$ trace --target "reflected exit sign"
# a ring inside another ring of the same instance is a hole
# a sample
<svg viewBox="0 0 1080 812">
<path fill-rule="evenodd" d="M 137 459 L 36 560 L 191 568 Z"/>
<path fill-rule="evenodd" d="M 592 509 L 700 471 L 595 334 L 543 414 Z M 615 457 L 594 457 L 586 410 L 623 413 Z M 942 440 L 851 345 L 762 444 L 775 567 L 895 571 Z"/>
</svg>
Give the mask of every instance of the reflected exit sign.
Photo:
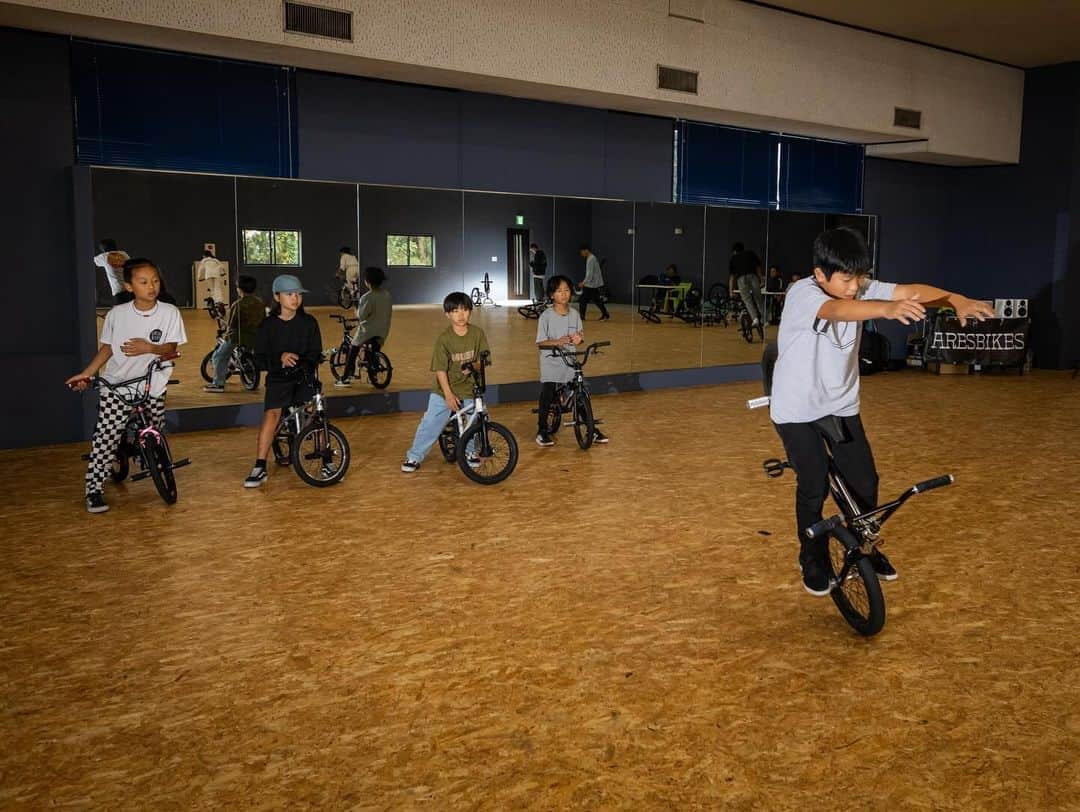
<svg viewBox="0 0 1080 812">
<path fill-rule="evenodd" d="M 524 225 L 525 221 L 524 215 L 518 214 L 515 218 L 516 225 Z"/>
</svg>

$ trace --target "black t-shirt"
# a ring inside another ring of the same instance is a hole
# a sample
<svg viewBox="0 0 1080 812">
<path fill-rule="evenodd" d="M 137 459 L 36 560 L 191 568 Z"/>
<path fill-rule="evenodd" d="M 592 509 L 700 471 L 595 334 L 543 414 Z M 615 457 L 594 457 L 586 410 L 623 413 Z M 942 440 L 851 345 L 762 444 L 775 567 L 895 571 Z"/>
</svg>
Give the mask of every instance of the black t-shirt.
<svg viewBox="0 0 1080 812">
<path fill-rule="evenodd" d="M 757 269 L 761 266 L 761 261 L 753 251 L 745 250 L 733 255 L 730 261 L 729 266 L 730 275 L 737 279 L 743 276 L 751 274 L 757 274 Z"/>
<path fill-rule="evenodd" d="M 316 364 L 321 360 L 322 350 L 321 336 L 317 320 L 308 313 L 297 313 L 292 319 L 285 321 L 278 316 L 269 316 L 260 326 L 256 337 L 255 354 L 260 369 L 267 370 L 267 378 L 276 380 L 291 379 L 296 374 L 292 368 L 281 368 L 281 355 L 286 352 L 297 353 L 301 358 Z"/>
<path fill-rule="evenodd" d="M 545 251 L 537 249 L 534 258 L 529 262 L 533 276 L 541 277 L 546 275 L 547 261 Z"/>
</svg>

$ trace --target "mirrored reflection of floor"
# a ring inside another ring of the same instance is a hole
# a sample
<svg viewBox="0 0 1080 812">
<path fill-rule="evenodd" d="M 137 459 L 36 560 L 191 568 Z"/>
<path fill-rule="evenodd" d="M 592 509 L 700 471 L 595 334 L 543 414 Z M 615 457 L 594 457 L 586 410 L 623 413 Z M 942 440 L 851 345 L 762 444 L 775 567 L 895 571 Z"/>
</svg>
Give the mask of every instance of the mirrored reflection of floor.
<svg viewBox="0 0 1080 812">
<path fill-rule="evenodd" d="M 593 376 L 666 369 L 690 368 L 705 365 L 756 363 L 762 353 L 759 339 L 749 346 L 734 325 L 699 327 L 665 316 L 659 325 L 644 320 L 631 305 L 609 304 L 611 319 L 600 323 L 592 310 L 585 323 L 586 341 L 610 340 L 612 345 L 590 359 L 585 374 Z M 390 337 L 385 349 L 395 369 L 388 392 L 427 388 L 432 382 L 430 363 L 434 339 L 448 323 L 439 305 L 407 305 L 395 307 Z M 204 393 L 200 369 L 203 359 L 215 346 L 216 324 L 203 310 L 182 310 L 189 343 L 183 347 L 173 377 L 181 382 L 169 388 L 168 408 L 177 409 L 262 402 L 263 388 L 246 392 L 235 375 L 227 381 L 225 393 Z M 523 318 L 512 306 L 477 308 L 471 320 L 486 331 L 495 362 L 489 372 L 489 383 L 502 383 L 537 380 L 539 376 L 537 352 L 535 348 L 537 320 Z M 352 313 L 336 307 L 314 307 L 309 310 L 319 321 L 324 350 L 336 347 L 342 340 L 342 327 L 332 316 Z M 373 394 L 376 390 L 363 378 L 346 389 L 334 388 L 328 368 L 321 368 L 325 394 L 329 396 Z M 776 335 L 773 327 L 767 335 Z"/>
</svg>

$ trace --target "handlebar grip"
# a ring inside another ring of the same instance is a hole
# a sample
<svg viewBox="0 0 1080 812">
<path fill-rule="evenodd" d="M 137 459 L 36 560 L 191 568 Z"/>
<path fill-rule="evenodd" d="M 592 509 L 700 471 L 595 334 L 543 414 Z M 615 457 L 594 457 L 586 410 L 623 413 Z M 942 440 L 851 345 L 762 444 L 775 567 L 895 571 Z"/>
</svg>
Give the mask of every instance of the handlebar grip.
<svg viewBox="0 0 1080 812">
<path fill-rule="evenodd" d="M 954 476 L 950 474 L 942 476 L 919 483 L 913 486 L 912 491 L 917 494 L 954 483 Z"/>
<path fill-rule="evenodd" d="M 595 342 L 594 345 L 597 348 L 610 346 L 612 342 L 609 340 L 607 341 Z"/>
<path fill-rule="evenodd" d="M 813 539 L 825 535 L 840 524 L 843 518 L 839 515 L 822 520 L 807 528 L 805 532 L 808 538 Z"/>
</svg>

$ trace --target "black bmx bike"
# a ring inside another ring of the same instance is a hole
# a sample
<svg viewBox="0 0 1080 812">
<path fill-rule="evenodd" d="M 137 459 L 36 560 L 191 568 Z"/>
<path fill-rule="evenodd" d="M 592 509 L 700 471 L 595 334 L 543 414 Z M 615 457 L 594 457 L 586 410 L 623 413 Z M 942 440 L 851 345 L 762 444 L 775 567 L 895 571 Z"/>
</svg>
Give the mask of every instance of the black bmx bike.
<svg viewBox="0 0 1080 812">
<path fill-rule="evenodd" d="M 178 354 L 162 356 L 150 364 L 145 375 L 113 384 L 98 375 L 86 379 L 90 388 L 107 388 L 132 409 L 114 457 L 110 477 L 117 485 L 129 477 L 131 460 L 135 460 L 141 469 L 130 477 L 132 482 L 150 477 L 162 499 L 167 505 L 177 502 L 178 493 L 174 475 L 175 469 L 191 464 L 189 459 L 173 460 L 167 437 L 154 425 L 149 405 L 151 380 L 154 372 L 172 366 L 171 362 Z M 81 459 L 90 460 L 90 454 L 84 454 Z M 176 384 L 176 380 L 170 380 L 168 384 Z"/>
<path fill-rule="evenodd" d="M 954 481 L 953 475 L 947 474 L 915 484 L 894 500 L 868 509 L 858 504 L 851 487 L 845 481 L 832 455 L 833 444 L 844 440 L 842 427 L 838 418 L 830 417 L 815 422 L 827 449 L 829 492 L 840 513 L 823 519 L 806 529 L 806 536 L 812 539 L 826 537 L 827 550 L 826 563 L 830 579 L 830 596 L 846 621 L 862 636 L 873 636 L 882 630 L 886 617 L 886 607 L 880 582 L 872 561 L 873 552 L 883 543 L 880 533 L 883 524 L 912 496 L 950 484 Z M 751 409 L 770 405 L 772 368 L 776 358 L 776 344 L 769 343 L 762 361 L 766 395 L 747 402 Z M 773 457 L 762 462 L 766 475 L 772 478 L 781 476 L 790 463 Z"/>
<path fill-rule="evenodd" d="M 602 421 L 594 418 L 589 387 L 582 371 L 591 355 L 599 354 L 600 348 L 610 346 L 610 341 L 591 343 L 583 352 L 579 352 L 558 347 L 545 348 L 561 359 L 573 370 L 574 376 L 571 381 L 557 386 L 551 406 L 544 416 L 544 426 L 547 434 L 556 434 L 562 422 L 562 417 L 565 413 L 570 416 L 569 424 L 573 426 L 576 441 L 582 450 L 588 450 L 593 444 L 596 428 Z"/>
<path fill-rule="evenodd" d="M 372 339 L 364 343 L 358 363 L 360 368 L 365 372 L 370 383 L 377 389 L 384 389 L 389 386 L 393 375 L 393 366 L 387 355 L 381 351 L 379 339 Z M 348 369 L 348 357 L 351 344 L 350 332 L 359 325 L 359 320 L 338 314 L 331 314 L 331 318 L 341 324 L 343 331 L 342 339 L 338 346 L 324 351 L 324 356 L 328 362 L 335 381 L 351 380 L 359 370 Z"/>
<path fill-rule="evenodd" d="M 501 424 L 491 420 L 484 400 L 489 353 L 485 351 L 480 354 L 478 363 L 472 366 L 473 384 L 473 402 L 468 406 L 462 404 L 461 408 L 452 413 L 438 440 L 440 450 L 445 460 L 450 463 L 456 462 L 464 474 L 473 481 L 485 485 L 495 484 L 507 479 L 515 468 L 518 458 L 518 444 L 512 432 Z M 463 370 L 471 365 L 462 364 Z"/>
<path fill-rule="evenodd" d="M 283 410 L 272 441 L 272 449 L 276 463 L 283 466 L 291 466 L 302 481 L 314 487 L 326 487 L 341 482 L 350 466 L 351 456 L 349 443 L 343 432 L 329 421 L 325 413 L 325 403 L 316 365 L 308 361 L 301 361 L 296 368 L 305 388 L 310 394 L 306 400 Z"/>
</svg>

